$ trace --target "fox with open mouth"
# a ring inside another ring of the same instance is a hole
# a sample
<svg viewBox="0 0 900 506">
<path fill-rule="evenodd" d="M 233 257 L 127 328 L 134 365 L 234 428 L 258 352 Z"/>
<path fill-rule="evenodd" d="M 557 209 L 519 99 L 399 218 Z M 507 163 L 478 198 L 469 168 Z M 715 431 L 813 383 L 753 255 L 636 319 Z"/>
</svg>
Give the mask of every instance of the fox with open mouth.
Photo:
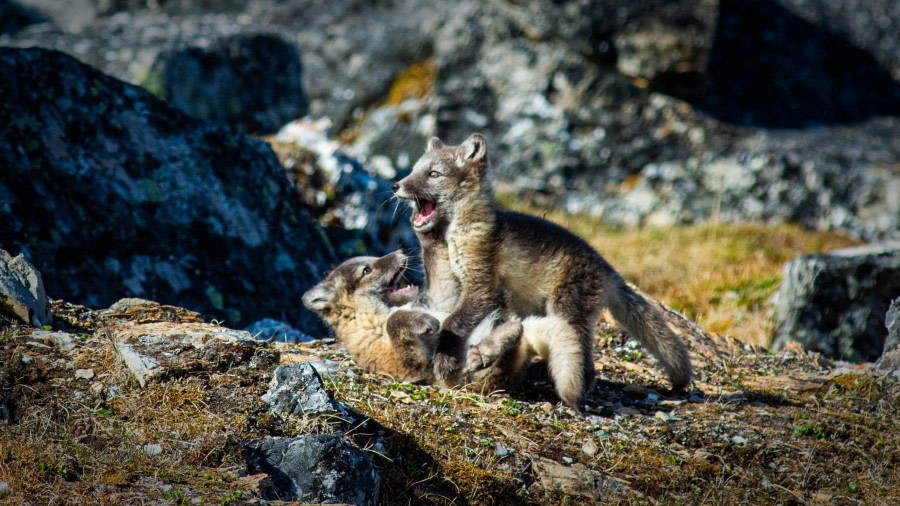
<svg viewBox="0 0 900 506">
<path fill-rule="evenodd" d="M 542 342 L 557 392 L 565 403 L 577 410 L 583 397 L 596 380 L 592 357 L 594 329 L 602 309 L 607 308 L 628 333 L 639 340 L 660 361 L 676 391 L 683 389 L 691 383 L 692 369 L 686 345 L 668 328 L 664 319 L 642 296 L 633 290 L 602 256 L 582 239 L 564 228 L 538 217 L 498 209 L 494 202 L 486 139 L 474 133 L 459 146 L 446 146 L 437 138 L 432 138 L 410 174 L 393 185 L 394 196 L 413 203 L 412 225 L 417 234 L 424 234 L 441 224 L 443 228 L 443 244 L 452 273 L 459 285 L 454 307 L 443 321 L 433 361 L 435 378 L 441 379 L 451 376 L 462 367 L 466 338 L 487 315 L 499 310 L 523 317 L 536 316 L 553 320 L 555 333 L 535 340 Z M 428 257 L 428 246 L 423 243 L 423 256 Z"/>
<path fill-rule="evenodd" d="M 358 365 L 366 370 L 389 375 L 399 380 L 433 382 L 432 365 L 440 324 L 446 313 L 422 305 L 418 287 L 407 282 L 404 276 L 408 265 L 408 257 L 398 251 L 382 257 L 357 257 L 346 261 L 328 274 L 324 280 L 306 292 L 303 297 L 304 305 L 324 319 Z M 446 387 L 472 383 L 478 390 L 491 391 L 508 388 L 514 384 L 530 355 L 521 344 L 523 324 L 515 318 L 501 322 L 495 315 L 488 315 L 470 335 L 466 369 L 442 382 Z"/>
</svg>

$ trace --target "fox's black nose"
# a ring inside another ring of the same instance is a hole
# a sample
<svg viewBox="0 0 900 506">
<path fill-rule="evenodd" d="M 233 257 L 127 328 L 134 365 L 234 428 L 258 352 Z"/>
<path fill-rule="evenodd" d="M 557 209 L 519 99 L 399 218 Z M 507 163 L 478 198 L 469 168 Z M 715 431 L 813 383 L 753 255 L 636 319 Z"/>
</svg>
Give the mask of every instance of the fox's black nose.
<svg viewBox="0 0 900 506">
<path fill-rule="evenodd" d="M 391 187 L 393 192 L 395 193 L 399 190 L 400 186 L 399 183 L 393 183 Z"/>
</svg>

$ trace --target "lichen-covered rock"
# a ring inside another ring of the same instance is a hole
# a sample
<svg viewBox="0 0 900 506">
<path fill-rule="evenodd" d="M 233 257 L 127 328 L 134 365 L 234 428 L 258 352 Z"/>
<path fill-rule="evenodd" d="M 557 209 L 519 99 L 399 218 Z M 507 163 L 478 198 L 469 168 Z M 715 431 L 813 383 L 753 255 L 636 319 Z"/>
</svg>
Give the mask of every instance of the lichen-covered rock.
<svg viewBox="0 0 900 506">
<path fill-rule="evenodd" d="M 807 349 L 819 352 L 828 357 L 858 362 L 876 360 L 881 356 L 885 346 L 885 317 L 892 299 L 900 292 L 900 242 L 895 241 L 839 250 L 828 254 L 800 256 L 786 265 L 784 271 L 784 280 L 774 299 L 776 328 L 773 348 L 780 348 L 790 341 L 797 341 Z"/>
<path fill-rule="evenodd" d="M 321 322 L 299 304 L 299 296 L 335 262 L 324 234 L 299 202 L 285 172 L 268 145 L 218 125 L 197 121 L 170 107 L 146 91 L 111 78 L 63 54 L 49 50 L 0 48 L 0 149 L 0 239 L 0 247 L 23 253 L 42 272 L 49 294 L 94 307 L 104 307 L 123 296 L 148 297 L 180 305 L 239 327 L 268 316 L 285 320 L 310 333 L 322 332 Z"/>
<path fill-rule="evenodd" d="M 266 393 L 262 398 L 276 413 L 302 415 L 310 413 L 314 414 L 338 411 L 325 388 L 320 376 L 314 367 L 308 362 L 281 365 L 276 368 Z"/>
<path fill-rule="evenodd" d="M 276 36 L 263 34 L 229 36 L 216 41 L 208 47 L 189 46 L 169 49 L 160 53 L 142 84 L 149 89 L 186 113 L 203 119 L 231 124 L 247 132 L 273 132 L 285 122 L 306 115 L 308 104 L 301 82 L 301 59 L 296 47 Z"/>
<path fill-rule="evenodd" d="M 326 119 L 314 120 L 298 120 L 285 125 L 273 138 L 273 145 L 286 169 L 291 173 L 298 191 L 308 192 L 304 200 L 324 225 L 341 227 L 328 233 L 337 255 L 341 258 L 366 254 L 386 253 L 401 247 L 414 248 L 419 244 L 410 225 L 406 206 L 392 197 L 391 183 L 372 169 L 346 153 L 330 135 L 330 121 Z"/>
<path fill-rule="evenodd" d="M 883 352 L 878 362 L 878 368 L 893 372 L 894 375 L 900 377 L 900 296 L 892 301 L 888 310 L 885 316 L 885 325 L 887 328 L 887 336 L 885 340 Z"/>
<path fill-rule="evenodd" d="M 0 248 L 0 311 L 7 313 L 16 317 L 24 323 L 38 327 L 49 324 L 51 320 L 49 305 L 41 275 L 25 258 L 21 253 L 14 258 L 6 251 Z"/>
<path fill-rule="evenodd" d="M 310 435 L 294 438 L 271 438 L 246 444 L 245 452 L 250 474 L 261 472 L 267 473 L 272 481 L 272 497 L 262 497 L 266 499 L 290 500 L 308 503 L 330 503 L 334 502 L 361 505 L 375 504 L 379 496 L 380 479 L 368 455 L 362 451 L 354 448 L 340 437 L 332 435 Z"/>
<path fill-rule="evenodd" d="M 252 337 L 249 333 L 199 321 L 199 314 L 177 307 L 160 305 L 159 303 L 132 298 L 122 300 L 100 313 L 106 324 L 106 331 L 123 363 L 142 388 L 152 381 L 161 381 L 169 378 L 171 374 L 206 369 L 230 368 L 238 364 L 249 363 L 265 345 Z M 272 353 L 262 354 L 271 357 Z"/>
</svg>

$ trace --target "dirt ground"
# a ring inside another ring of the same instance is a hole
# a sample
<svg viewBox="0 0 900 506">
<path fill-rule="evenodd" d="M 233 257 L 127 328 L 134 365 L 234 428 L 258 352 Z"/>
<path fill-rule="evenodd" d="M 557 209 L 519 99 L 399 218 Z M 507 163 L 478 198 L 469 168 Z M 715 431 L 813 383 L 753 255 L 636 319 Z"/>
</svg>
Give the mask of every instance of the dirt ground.
<svg viewBox="0 0 900 506">
<path fill-rule="evenodd" d="M 112 342 L 123 321 L 163 321 L 178 327 L 197 315 L 169 306 L 114 316 L 55 301 L 53 333 L 65 333 L 69 344 L 4 319 L 0 323 L 0 412 L 8 421 L 0 423 L 0 502 L 40 504 L 205 503 L 228 504 L 260 503 L 260 476 L 247 476 L 241 444 L 264 437 L 327 432 L 340 434 L 370 454 L 382 477 L 381 502 L 388 504 L 580 504 L 601 499 L 612 503 L 857 504 L 897 504 L 900 500 L 900 437 L 896 420 L 900 392 L 897 381 L 867 366 L 839 365 L 796 348 L 777 353 L 704 332 L 686 322 L 676 322 L 690 344 L 697 374 L 693 391 L 674 396 L 654 361 L 611 325 L 600 327 L 595 350 L 598 382 L 588 397 L 584 417 L 558 404 L 541 363 L 533 365 L 521 389 L 511 392 L 475 392 L 396 382 L 359 370 L 333 339 L 299 344 L 257 343 L 249 349 L 191 355 L 191 350 L 178 351 L 179 362 L 141 387 L 123 363 Z M 282 416 L 271 413 L 261 398 L 278 363 L 315 360 L 331 395 L 348 408 L 348 415 Z"/>
</svg>

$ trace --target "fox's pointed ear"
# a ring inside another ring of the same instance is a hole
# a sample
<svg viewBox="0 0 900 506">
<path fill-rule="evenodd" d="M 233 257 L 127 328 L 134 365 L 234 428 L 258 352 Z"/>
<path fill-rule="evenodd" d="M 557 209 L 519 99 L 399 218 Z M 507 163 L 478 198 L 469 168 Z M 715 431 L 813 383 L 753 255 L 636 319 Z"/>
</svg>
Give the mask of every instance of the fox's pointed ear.
<svg viewBox="0 0 900 506">
<path fill-rule="evenodd" d="M 469 136 L 460 146 L 460 151 L 462 160 L 468 162 L 479 161 L 485 158 L 487 149 L 486 140 L 481 134 L 476 133 Z"/>
<path fill-rule="evenodd" d="M 317 313 L 322 313 L 328 310 L 334 301 L 335 291 L 333 287 L 324 283 L 319 283 L 305 293 L 302 298 L 304 305 L 309 309 Z"/>
<path fill-rule="evenodd" d="M 431 137 L 428 142 L 426 148 L 426 152 L 428 152 L 445 147 L 443 143 L 438 137 Z"/>
</svg>

